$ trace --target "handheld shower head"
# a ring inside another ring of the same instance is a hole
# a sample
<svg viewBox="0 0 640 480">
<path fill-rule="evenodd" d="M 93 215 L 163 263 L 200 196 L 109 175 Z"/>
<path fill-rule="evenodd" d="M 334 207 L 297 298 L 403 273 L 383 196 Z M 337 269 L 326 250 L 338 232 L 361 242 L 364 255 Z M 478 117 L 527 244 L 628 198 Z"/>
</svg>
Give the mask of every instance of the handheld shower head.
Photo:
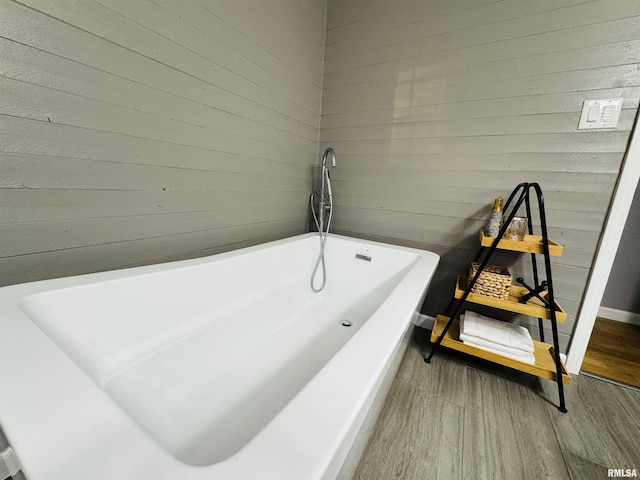
<svg viewBox="0 0 640 480">
<path fill-rule="evenodd" d="M 332 205 L 333 197 L 331 182 L 329 171 L 328 169 L 325 169 L 326 177 L 326 184 L 329 201 L 330 205 Z"/>
</svg>

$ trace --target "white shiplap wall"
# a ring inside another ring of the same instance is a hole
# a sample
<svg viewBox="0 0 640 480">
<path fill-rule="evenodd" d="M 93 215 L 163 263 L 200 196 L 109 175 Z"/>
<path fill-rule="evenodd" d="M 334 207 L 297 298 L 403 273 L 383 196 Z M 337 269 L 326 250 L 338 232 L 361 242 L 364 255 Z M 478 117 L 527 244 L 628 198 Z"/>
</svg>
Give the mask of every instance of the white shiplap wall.
<svg viewBox="0 0 640 480">
<path fill-rule="evenodd" d="M 544 192 L 551 238 L 565 246 L 564 256 L 553 260 L 555 292 L 570 318 L 560 326 L 562 348 L 568 344 L 640 97 L 640 2 L 633 0 L 428 0 L 329 0 L 323 93 L 321 147 L 333 146 L 340 166 L 332 172 L 336 209 L 333 223 L 336 232 L 387 240 L 437 251 L 443 258 L 423 310 L 432 315 L 441 311 L 452 295 L 456 274 L 464 272 L 477 249 L 477 232 L 486 223 L 494 197 L 506 197 L 519 182 L 539 182 Z M 616 130 L 580 132 L 576 129 L 583 99 L 625 97 L 620 123 Z M 509 266 L 513 274 L 531 280 L 529 257 L 505 254 L 495 261 Z"/>
<path fill-rule="evenodd" d="M 0 285 L 202 255 L 305 232 L 307 224 L 307 205 L 314 167 L 317 163 L 326 9 L 324 0 L 271 0 L 267 2 L 177 2 L 170 0 L 99 0 L 88 2 L 65 0 L 3 0 L 0 9 Z"/>
</svg>

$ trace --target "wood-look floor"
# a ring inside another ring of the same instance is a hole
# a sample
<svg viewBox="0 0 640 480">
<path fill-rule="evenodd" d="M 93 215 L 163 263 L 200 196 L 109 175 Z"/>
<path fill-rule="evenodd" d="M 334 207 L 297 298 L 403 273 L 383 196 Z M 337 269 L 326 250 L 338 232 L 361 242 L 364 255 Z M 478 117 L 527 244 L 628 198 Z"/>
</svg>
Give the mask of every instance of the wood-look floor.
<svg viewBox="0 0 640 480">
<path fill-rule="evenodd" d="M 418 328 L 392 387 L 374 432 L 354 476 L 357 480 L 492 479 L 562 479 L 583 480 L 607 478 L 608 468 L 634 468 L 640 473 L 640 391 L 621 387 L 584 375 L 574 377 L 565 390 L 568 414 L 557 411 L 557 392 L 555 383 L 517 372 L 445 349 L 440 350 L 429 366 L 422 361 L 428 342 L 428 331 Z"/>
<path fill-rule="evenodd" d="M 636 387 L 640 389 L 640 326 L 615 321 L 598 317 L 595 323 L 582 366 L 583 371 Z"/>
</svg>

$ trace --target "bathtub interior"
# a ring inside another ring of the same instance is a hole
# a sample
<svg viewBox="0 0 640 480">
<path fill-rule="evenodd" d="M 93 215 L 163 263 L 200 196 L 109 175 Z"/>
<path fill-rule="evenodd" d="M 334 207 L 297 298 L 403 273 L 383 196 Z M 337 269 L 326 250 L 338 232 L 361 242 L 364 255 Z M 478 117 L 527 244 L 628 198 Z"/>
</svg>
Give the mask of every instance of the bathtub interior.
<svg viewBox="0 0 640 480">
<path fill-rule="evenodd" d="M 135 419 L 154 439 L 179 460 L 192 465 L 208 465 L 225 460 L 245 446 L 349 340 L 384 301 L 419 258 L 415 254 L 331 236 L 326 249 L 328 279 L 326 288 L 319 294 L 311 292 L 309 275 L 319 247 L 314 237 L 240 255 L 213 257 L 205 263 L 36 294 L 21 300 L 20 306 L 69 356 L 72 360 Z M 356 258 L 356 254 L 371 257 L 371 262 Z M 343 326 L 344 319 L 351 323 L 350 327 Z"/>
</svg>

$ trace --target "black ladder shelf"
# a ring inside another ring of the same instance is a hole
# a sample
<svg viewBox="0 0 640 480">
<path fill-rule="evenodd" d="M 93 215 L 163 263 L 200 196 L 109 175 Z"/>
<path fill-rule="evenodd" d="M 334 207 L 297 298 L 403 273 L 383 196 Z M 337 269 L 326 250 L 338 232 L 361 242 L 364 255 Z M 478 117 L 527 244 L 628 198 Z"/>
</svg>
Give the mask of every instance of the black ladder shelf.
<svg viewBox="0 0 640 480">
<path fill-rule="evenodd" d="M 555 301 L 551 269 L 550 257 L 562 255 L 562 247 L 549 240 L 547 229 L 543 195 L 540 186 L 536 183 L 521 183 L 513 191 L 504 205 L 504 213 L 509 212 L 496 238 L 487 237 L 482 230 L 480 236 L 480 248 L 474 260 L 479 263 L 479 267 L 472 279 L 459 276 L 454 296 L 445 310 L 445 315 L 437 315 L 430 340 L 435 344 L 424 362 L 430 363 L 433 356 L 441 345 L 546 379 L 553 380 L 557 383 L 559 400 L 558 410 L 567 413 L 563 385 L 570 383 L 570 376 L 561 361 L 558 338 L 557 322 L 563 322 L 567 315 Z M 534 341 L 535 364 L 525 363 L 465 344 L 459 340 L 459 331 L 458 316 L 461 312 L 465 302 L 476 303 L 495 308 L 537 317 L 540 337 L 540 341 Z M 496 249 L 531 253 L 534 287 L 512 285 L 507 300 L 502 300 L 478 294 L 472 293 L 472 289 Z M 523 241 L 501 239 L 512 219 L 524 202 L 528 224 L 528 234 Z M 534 235 L 531 214 L 531 190 L 535 190 L 541 225 L 541 236 Z M 536 260 L 536 254 L 544 254 L 546 280 L 540 282 Z M 543 319 L 551 321 L 553 344 L 544 343 Z M 516 199 L 510 211 L 508 206 Z M 547 292 L 541 295 L 546 286 Z"/>
</svg>

